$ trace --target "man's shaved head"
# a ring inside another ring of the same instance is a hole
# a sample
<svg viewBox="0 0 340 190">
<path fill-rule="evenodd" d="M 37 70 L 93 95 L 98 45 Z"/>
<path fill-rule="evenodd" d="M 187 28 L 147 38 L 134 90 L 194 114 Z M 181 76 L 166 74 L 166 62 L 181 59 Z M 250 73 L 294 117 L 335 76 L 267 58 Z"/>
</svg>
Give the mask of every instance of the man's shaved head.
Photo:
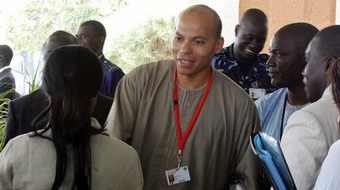
<svg viewBox="0 0 340 190">
<path fill-rule="evenodd" d="M 52 52 L 55 48 L 65 45 L 74 44 L 78 44 L 78 39 L 77 41 L 76 37 L 69 33 L 61 30 L 60 30 L 51 34 L 46 41 L 43 46 L 43 48 L 44 60 L 46 61 L 48 57 Z"/>
<path fill-rule="evenodd" d="M 180 17 L 187 14 L 196 14 L 202 17 L 208 16 L 207 15 L 206 13 L 211 16 L 212 20 L 213 21 L 215 26 L 214 25 L 215 32 L 214 30 L 215 38 L 218 39 L 221 37 L 222 23 L 222 22 L 219 16 L 216 12 L 216 11 L 205 5 L 200 4 L 198 5 L 191 6 L 186 9 L 180 13 L 179 17 Z"/>
<path fill-rule="evenodd" d="M 305 50 L 309 43 L 318 31 L 318 29 L 312 25 L 307 23 L 294 23 L 285 26 L 278 30 L 271 41 L 269 48 L 271 55 L 267 62 L 269 69 L 269 73 L 271 80 L 272 85 L 279 88 L 288 87 L 289 90 L 303 89 L 303 79 L 302 72 L 306 66 L 306 62 L 304 54 Z"/>
<path fill-rule="evenodd" d="M 76 37 L 69 33 L 61 30 L 59 30 L 53 33 L 48 37 L 47 41 L 53 38 L 57 38 L 59 42 L 66 45 L 71 44 L 76 44 L 78 43 L 78 39 L 77 41 Z"/>
<path fill-rule="evenodd" d="M 252 9 L 248 9 L 243 15 L 240 20 L 240 24 L 244 23 L 245 22 L 250 22 L 254 24 L 263 24 L 267 25 L 268 21 L 267 22 L 267 18 L 264 12 L 259 9 L 253 8 Z"/>
<path fill-rule="evenodd" d="M 318 42 L 318 49 L 321 55 L 321 56 L 328 57 L 340 57 L 340 25 L 333 25 L 335 26 L 330 26 L 325 28 L 318 33 L 315 37 L 314 40 Z"/>
<path fill-rule="evenodd" d="M 253 64 L 255 59 L 257 55 L 263 48 L 267 37 L 268 29 L 268 23 L 267 18 L 264 12 L 258 9 L 253 8 L 246 11 L 240 20 L 239 24 L 236 25 L 235 30 L 235 34 L 236 38 L 233 47 L 234 56 L 236 61 L 244 63 Z"/>
<path fill-rule="evenodd" d="M 314 102 L 321 98 L 322 95 L 328 84 L 327 78 L 327 74 L 330 64 L 340 57 L 340 25 L 333 25 L 325 28 L 315 35 L 315 36 L 309 44 L 306 50 L 305 55 L 306 59 L 308 63 L 306 67 L 304 72 L 305 78 L 304 83 L 305 81 L 307 95 L 311 102 Z"/>
<path fill-rule="evenodd" d="M 219 53 L 223 47 L 224 41 L 223 37 L 220 37 L 221 28 L 220 19 L 216 12 L 207 6 L 203 5 L 194 5 L 182 11 L 177 19 L 175 31 L 171 46 L 171 50 L 176 63 L 178 77 L 194 79 L 196 81 L 194 85 L 188 88 L 195 88 L 202 84 L 210 71 L 210 64 L 214 54 Z"/>
<path fill-rule="evenodd" d="M 304 23 L 300 22 L 301 23 L 295 23 L 289 24 L 283 27 L 276 32 L 274 36 L 280 36 L 285 38 L 294 40 L 295 44 L 295 45 L 298 49 L 296 50 L 298 51 L 302 54 L 304 54 L 304 52 L 309 43 L 312 39 L 318 32 L 319 30 L 314 26 L 308 23 Z"/>
</svg>

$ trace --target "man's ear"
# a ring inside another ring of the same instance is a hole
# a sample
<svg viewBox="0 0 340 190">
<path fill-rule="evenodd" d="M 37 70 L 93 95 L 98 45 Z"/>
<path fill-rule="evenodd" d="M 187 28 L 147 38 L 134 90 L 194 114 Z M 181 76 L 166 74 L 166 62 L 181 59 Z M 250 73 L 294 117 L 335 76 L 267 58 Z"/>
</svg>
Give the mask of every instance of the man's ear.
<svg viewBox="0 0 340 190">
<path fill-rule="evenodd" d="M 328 71 L 330 67 L 332 64 L 336 64 L 337 60 L 337 58 L 330 56 L 332 57 L 328 57 L 326 60 L 326 64 L 325 69 L 326 74 L 328 74 Z"/>
<path fill-rule="evenodd" d="M 238 31 L 240 27 L 240 25 L 238 23 L 235 27 L 235 36 L 239 35 L 238 34 Z"/>
<path fill-rule="evenodd" d="M 219 37 L 219 38 L 216 43 L 215 50 L 215 54 L 220 53 L 223 48 L 224 42 L 224 38 L 223 37 Z"/>
<path fill-rule="evenodd" d="M 97 44 L 98 48 L 99 48 L 103 49 L 105 40 L 105 37 L 103 36 L 101 36 L 97 38 Z"/>
<path fill-rule="evenodd" d="M 4 56 L 2 55 L 0 55 L 0 62 L 3 62 L 4 60 Z"/>
</svg>

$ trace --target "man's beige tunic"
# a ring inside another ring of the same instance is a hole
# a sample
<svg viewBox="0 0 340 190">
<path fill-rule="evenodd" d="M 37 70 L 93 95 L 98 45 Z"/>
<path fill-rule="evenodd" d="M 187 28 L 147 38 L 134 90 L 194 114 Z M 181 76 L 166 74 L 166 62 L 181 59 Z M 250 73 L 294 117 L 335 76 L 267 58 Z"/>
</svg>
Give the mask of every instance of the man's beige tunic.
<svg viewBox="0 0 340 190">
<path fill-rule="evenodd" d="M 109 134 L 132 145 L 140 156 L 144 178 L 144 189 L 149 190 L 169 189 L 178 190 L 219 190 L 228 189 L 229 183 L 238 179 L 242 180 L 248 189 L 256 189 L 257 181 L 257 162 L 249 144 L 249 137 L 252 132 L 258 129 L 259 124 L 255 106 L 247 94 L 228 78 L 219 72 L 213 71 L 213 79 L 210 90 L 194 126 L 184 146 L 182 166 L 187 165 L 190 171 L 191 181 L 171 186 L 166 185 L 165 171 L 177 167 L 177 142 L 173 102 L 173 83 L 174 61 L 161 61 L 138 67 L 123 78 L 117 89 L 114 103 L 109 114 L 107 128 Z M 195 90 L 185 90 L 178 85 L 180 120 L 183 134 L 186 129 L 204 92 L 205 86 Z"/>
</svg>

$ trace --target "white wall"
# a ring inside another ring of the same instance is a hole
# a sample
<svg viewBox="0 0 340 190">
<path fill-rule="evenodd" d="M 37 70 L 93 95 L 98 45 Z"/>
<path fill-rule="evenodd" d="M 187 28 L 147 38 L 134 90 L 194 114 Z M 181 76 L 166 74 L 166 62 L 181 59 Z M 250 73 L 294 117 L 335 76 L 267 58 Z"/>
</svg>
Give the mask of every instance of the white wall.
<svg viewBox="0 0 340 190">
<path fill-rule="evenodd" d="M 214 9 L 219 15 L 221 17 L 222 21 L 223 28 L 222 29 L 222 37 L 223 35 L 225 41 L 224 46 L 228 46 L 232 43 L 233 43 L 235 39 L 235 35 L 234 31 L 235 27 L 238 23 L 239 9 L 239 0 L 202 0 L 202 3 L 207 5 Z"/>
</svg>

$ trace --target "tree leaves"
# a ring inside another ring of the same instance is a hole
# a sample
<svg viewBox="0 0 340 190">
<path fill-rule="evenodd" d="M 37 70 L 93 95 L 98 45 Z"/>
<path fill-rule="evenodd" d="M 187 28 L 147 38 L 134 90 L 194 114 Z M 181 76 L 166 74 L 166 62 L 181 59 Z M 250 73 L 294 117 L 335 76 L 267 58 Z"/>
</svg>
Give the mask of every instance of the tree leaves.
<svg viewBox="0 0 340 190">
<path fill-rule="evenodd" d="M 15 45 L 14 50 L 25 50 L 31 52 L 38 50 L 51 33 L 57 30 L 64 30 L 71 33 L 75 33 L 81 23 L 87 20 L 94 19 L 100 20 L 102 18 L 111 14 L 120 7 L 126 5 L 126 0 L 37 0 L 29 2 L 17 15 L 11 15 L 5 27 L 7 38 Z"/>
<path fill-rule="evenodd" d="M 122 67 L 125 72 L 127 72 L 131 70 L 135 67 L 139 65 L 164 59 L 171 58 L 170 46 L 175 24 L 175 18 L 173 17 L 169 19 L 160 18 L 162 19 L 151 19 L 146 23 L 137 27 L 129 32 L 119 37 L 114 39 L 114 46 L 111 52 L 109 52 L 107 57 L 115 63 Z"/>
</svg>

